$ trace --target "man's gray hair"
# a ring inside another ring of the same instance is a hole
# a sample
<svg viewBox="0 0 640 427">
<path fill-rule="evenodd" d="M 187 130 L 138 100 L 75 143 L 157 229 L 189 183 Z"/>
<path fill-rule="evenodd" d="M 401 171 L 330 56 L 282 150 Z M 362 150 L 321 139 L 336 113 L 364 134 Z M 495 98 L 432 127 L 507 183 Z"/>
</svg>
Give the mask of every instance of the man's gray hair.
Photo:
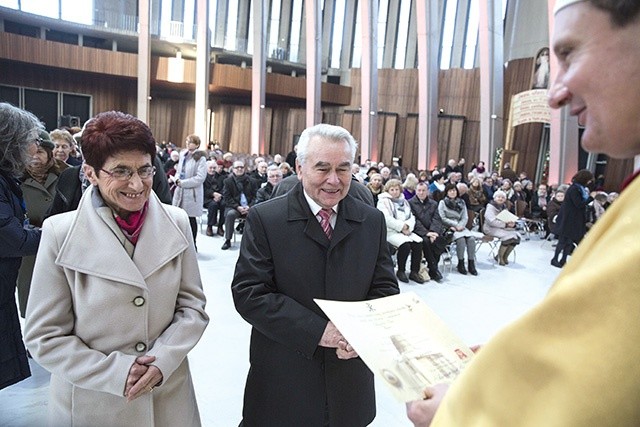
<svg viewBox="0 0 640 427">
<path fill-rule="evenodd" d="M 282 171 L 278 165 L 274 164 L 267 166 L 267 174 L 269 174 L 269 172 L 274 172 L 274 171 L 278 173 L 282 176 L 283 175 Z"/>
<path fill-rule="evenodd" d="M 298 142 L 297 157 L 298 163 L 302 165 L 305 163 L 309 142 L 314 137 L 318 137 L 335 141 L 346 141 L 349 145 L 351 156 L 350 160 L 353 164 L 357 148 L 357 143 L 351 134 L 345 129 L 341 127 L 327 124 L 318 124 L 303 131 Z"/>
<path fill-rule="evenodd" d="M 13 106 L 7 103 L 0 103 L 0 170 L 14 177 L 20 177 L 23 173 L 27 164 L 30 160 L 29 149 L 30 144 L 37 143 L 40 131 L 45 129 L 37 117 L 31 113 Z"/>
</svg>

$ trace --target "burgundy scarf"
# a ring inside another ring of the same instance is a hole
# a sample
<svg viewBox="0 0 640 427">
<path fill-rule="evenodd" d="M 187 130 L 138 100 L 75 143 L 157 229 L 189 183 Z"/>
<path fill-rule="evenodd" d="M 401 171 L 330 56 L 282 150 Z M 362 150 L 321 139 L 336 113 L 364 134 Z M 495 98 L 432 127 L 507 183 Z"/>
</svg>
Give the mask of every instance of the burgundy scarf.
<svg viewBox="0 0 640 427">
<path fill-rule="evenodd" d="M 148 207 L 148 200 L 142 209 L 142 210 L 130 213 L 130 214 L 126 220 L 117 215 L 114 217 L 117 223 L 123 232 L 126 238 L 134 245 L 136 245 L 143 225 L 145 220 Z"/>
</svg>

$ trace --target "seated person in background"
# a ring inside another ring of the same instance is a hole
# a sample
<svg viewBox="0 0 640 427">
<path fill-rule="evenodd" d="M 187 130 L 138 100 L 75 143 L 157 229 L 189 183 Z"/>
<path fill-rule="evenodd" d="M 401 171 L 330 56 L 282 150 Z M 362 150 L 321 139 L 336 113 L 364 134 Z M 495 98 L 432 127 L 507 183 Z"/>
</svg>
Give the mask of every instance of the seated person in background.
<svg viewBox="0 0 640 427">
<path fill-rule="evenodd" d="M 607 198 L 607 202 L 605 205 L 605 209 L 606 209 L 619 197 L 619 193 L 616 192 L 612 192 L 608 194 Z"/>
<path fill-rule="evenodd" d="M 225 241 L 221 250 L 228 250 L 231 246 L 231 238 L 233 234 L 235 220 L 239 218 L 246 218 L 250 208 L 255 202 L 257 191 L 257 186 L 255 182 L 249 178 L 249 175 L 245 173 L 245 167 L 244 162 L 238 160 L 233 163 L 232 174 L 224 180 L 223 191 L 223 199 L 225 206 Z"/>
<path fill-rule="evenodd" d="M 294 171 L 293 170 L 289 164 L 285 162 L 283 162 L 279 164 L 279 166 L 283 174 L 283 178 L 290 177 L 288 176 L 294 175 Z"/>
<path fill-rule="evenodd" d="M 504 178 L 502 181 L 500 188 L 506 195 L 506 198 L 509 203 L 508 205 L 511 212 L 514 213 L 512 208 L 513 204 L 512 200 L 514 195 L 513 182 L 509 179 Z"/>
<path fill-rule="evenodd" d="M 374 199 L 374 203 L 377 207 L 378 200 L 378 196 L 384 191 L 383 186 L 383 180 L 382 176 L 378 173 L 374 173 L 369 177 L 369 182 L 366 186 L 370 191 Z"/>
<path fill-rule="evenodd" d="M 213 236 L 212 226 L 217 225 L 217 234 L 222 237 L 223 233 L 224 213 L 225 208 L 222 196 L 224 179 L 228 176 L 224 171 L 222 159 L 218 161 L 210 160 L 207 163 L 207 175 L 203 184 L 204 194 L 204 200 L 203 207 L 207 209 L 207 223 L 206 236 Z"/>
<path fill-rule="evenodd" d="M 415 195 L 415 191 L 418 180 L 414 173 L 409 173 L 406 177 L 402 185 L 403 189 L 403 197 L 408 201 Z"/>
<path fill-rule="evenodd" d="M 469 208 L 477 213 L 481 211 L 487 204 L 487 198 L 483 189 L 481 180 L 478 178 L 473 178 L 470 183 L 469 188 L 467 192 L 469 200 Z"/>
<path fill-rule="evenodd" d="M 487 235 L 498 238 L 502 241 L 495 259 L 501 265 L 508 265 L 507 259 L 509 255 L 520 242 L 520 238 L 515 228 L 515 222 L 505 222 L 497 218 L 498 214 L 504 210 L 507 210 L 506 203 L 506 196 L 503 191 L 499 190 L 494 193 L 492 202 L 488 203 L 485 211 L 483 231 Z"/>
<path fill-rule="evenodd" d="M 429 186 L 429 191 L 431 195 L 435 201 L 440 201 L 445 195 L 444 191 L 445 189 L 445 176 L 438 172 L 434 171 L 431 182 Z"/>
<path fill-rule="evenodd" d="M 555 228 L 557 216 L 559 212 L 561 205 L 564 200 L 566 189 L 569 187 L 566 185 L 562 185 L 557 188 L 548 204 L 547 209 L 547 225 L 551 234 L 557 235 Z"/>
<path fill-rule="evenodd" d="M 526 193 L 524 191 L 523 184 L 519 181 L 513 182 L 513 196 L 509 199 L 514 207 L 515 210 L 520 205 L 525 207 L 520 212 L 520 207 L 517 212 L 513 212 L 520 217 L 530 217 L 530 212 L 528 206 Z"/>
<path fill-rule="evenodd" d="M 256 204 L 269 200 L 272 196 L 274 188 L 282 181 L 283 177 L 282 171 L 277 165 L 272 165 L 268 166 L 266 174 L 268 179 L 266 185 L 261 188 L 257 191 L 255 203 Z"/>
<path fill-rule="evenodd" d="M 531 204 L 531 215 L 533 219 L 538 219 L 547 220 L 547 208 L 551 198 L 548 192 L 546 184 L 540 184 L 537 191 L 532 195 Z"/>
<path fill-rule="evenodd" d="M 493 194 L 498 188 L 498 187 L 494 179 L 490 176 L 486 178 L 485 178 L 482 185 L 486 198 L 487 202 L 493 199 Z"/>
<path fill-rule="evenodd" d="M 415 224 L 415 218 L 412 213 L 411 208 L 407 200 L 405 200 L 402 194 L 402 184 L 400 180 L 395 179 L 391 179 L 384 185 L 385 192 L 379 194 L 377 208 L 384 213 L 387 229 L 387 239 L 388 243 L 397 248 L 397 276 L 398 280 L 407 283 L 411 280 L 419 284 L 425 283 L 419 274 L 422 257 L 422 238 L 413 232 Z M 411 270 L 408 278 L 405 271 L 408 257 L 411 251 Z"/>
<path fill-rule="evenodd" d="M 165 173 L 169 173 L 169 171 L 173 169 L 175 173 L 175 167 L 179 160 L 179 158 L 180 154 L 178 150 L 173 150 L 169 155 L 169 159 L 165 161 L 163 165 L 163 169 Z"/>
<path fill-rule="evenodd" d="M 445 228 L 453 231 L 453 239 L 456 243 L 456 248 L 458 260 L 457 270 L 460 274 L 467 275 L 467 270 L 464 264 L 464 254 L 466 249 L 468 260 L 468 272 L 474 275 L 478 274 L 475 265 L 475 252 L 476 246 L 474 233 L 467 229 L 468 216 L 467 209 L 464 202 L 459 196 L 457 187 L 453 184 L 448 184 L 445 188 L 445 196 L 439 203 L 438 212 Z"/>
<path fill-rule="evenodd" d="M 593 196 L 593 200 L 588 204 L 587 209 L 587 228 L 591 228 L 598 219 L 603 215 L 605 211 L 605 207 L 604 207 L 607 202 L 607 193 L 602 192 L 598 192 Z"/>
<path fill-rule="evenodd" d="M 427 262 L 430 278 L 437 282 L 441 282 L 443 277 L 438 268 L 440 257 L 446 250 L 446 242 L 441 233 L 444 228 L 438 212 L 438 203 L 429 197 L 429 185 L 425 182 L 420 182 L 416 188 L 416 195 L 408 201 L 416 220 L 413 232 L 423 239 L 423 254 Z"/>
<path fill-rule="evenodd" d="M 256 167 L 250 174 L 250 178 L 257 182 L 259 187 L 267 183 L 268 178 L 267 177 L 267 171 L 268 165 L 266 161 L 259 157 L 256 161 Z"/>
<path fill-rule="evenodd" d="M 461 182 L 456 183 L 456 187 L 458 191 L 459 196 L 465 203 L 466 208 L 469 209 L 471 208 L 470 201 L 468 193 L 468 187 L 465 183 Z"/>
</svg>

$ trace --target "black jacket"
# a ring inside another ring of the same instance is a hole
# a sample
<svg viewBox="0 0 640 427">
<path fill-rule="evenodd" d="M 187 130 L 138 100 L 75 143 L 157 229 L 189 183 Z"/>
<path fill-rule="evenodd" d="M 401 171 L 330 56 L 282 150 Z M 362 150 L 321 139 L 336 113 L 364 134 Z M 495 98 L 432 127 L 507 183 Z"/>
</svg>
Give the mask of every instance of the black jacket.
<svg viewBox="0 0 640 427">
<path fill-rule="evenodd" d="M 24 225 L 25 213 L 22 200 L 22 193 L 16 180 L 10 177 L 0 173 L 0 390 L 29 377 L 31 374 L 22 337 L 15 296 L 16 281 L 23 256 L 36 254 L 40 239 L 41 230 Z"/>
<path fill-rule="evenodd" d="M 227 209 L 237 209 L 241 203 L 241 194 L 243 193 L 247 200 L 248 205 L 251 206 L 255 204 L 255 200 L 258 188 L 256 182 L 250 178 L 248 174 L 245 174 L 240 177 L 230 173 L 230 176 L 224 180 L 223 193 L 223 200 Z"/>
<path fill-rule="evenodd" d="M 429 197 L 428 197 L 422 202 L 416 195 L 409 200 L 409 204 L 416 219 L 413 232 L 422 237 L 426 236 L 428 232 L 435 232 L 440 235 L 444 228 L 438 210 L 438 203 Z"/>
</svg>

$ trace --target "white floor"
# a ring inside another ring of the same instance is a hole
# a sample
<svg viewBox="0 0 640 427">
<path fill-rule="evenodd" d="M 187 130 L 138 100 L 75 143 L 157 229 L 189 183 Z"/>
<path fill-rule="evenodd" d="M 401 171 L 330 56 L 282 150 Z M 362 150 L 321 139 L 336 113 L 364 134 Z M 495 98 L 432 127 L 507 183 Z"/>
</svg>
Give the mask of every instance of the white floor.
<svg viewBox="0 0 640 427">
<path fill-rule="evenodd" d="M 486 244 L 481 247 L 477 256 L 479 276 L 464 276 L 454 272 L 446 274 L 444 283 L 429 282 L 423 285 L 401 284 L 401 291 L 415 291 L 470 345 L 484 343 L 506 324 L 519 316 L 543 298 L 560 270 L 549 265 L 552 254 L 551 244 L 533 236 L 530 241 L 524 241 L 516 250 L 517 260 L 504 267 L 497 266 L 488 258 L 489 250 Z M 200 234 L 197 240 L 201 273 L 208 302 L 207 310 L 212 320 L 201 341 L 189 355 L 203 426 L 236 427 L 241 419 L 243 389 L 248 365 L 249 326 L 235 311 L 229 292 L 240 240 L 228 251 L 221 251 L 222 238 Z M 49 374 L 31 360 L 33 376 L 27 380 L 0 391 L 0 427 L 32 427 L 45 426 Z M 411 426 L 406 418 L 404 404 L 396 402 L 382 383 L 377 383 L 377 417 L 371 425 L 380 427 Z"/>
</svg>

